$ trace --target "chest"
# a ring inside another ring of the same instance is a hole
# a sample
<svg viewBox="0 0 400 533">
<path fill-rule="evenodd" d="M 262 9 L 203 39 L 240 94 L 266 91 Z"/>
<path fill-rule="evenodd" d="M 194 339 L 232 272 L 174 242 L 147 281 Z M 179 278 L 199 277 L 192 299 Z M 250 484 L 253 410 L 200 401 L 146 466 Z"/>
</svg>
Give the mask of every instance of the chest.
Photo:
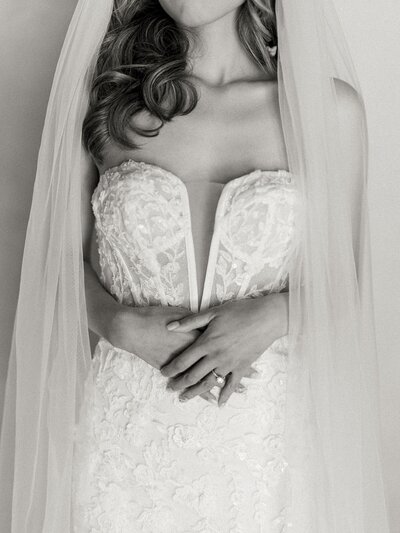
<svg viewBox="0 0 400 533">
<path fill-rule="evenodd" d="M 296 198 L 291 175 L 284 171 L 256 171 L 236 178 L 223 186 L 217 205 L 208 253 L 204 255 L 205 262 L 199 261 L 196 252 L 196 234 L 191 225 L 192 213 L 188 199 L 187 185 L 176 176 L 159 167 L 131 160 L 109 171 L 103 175 L 93 195 L 92 203 L 96 221 L 97 238 L 103 273 L 102 279 L 119 301 L 139 305 L 162 303 L 164 305 L 183 305 L 192 309 L 203 309 L 233 298 L 244 298 L 281 290 L 287 282 L 287 264 L 291 256 Z M 198 283 L 198 274 L 205 279 L 202 288 Z M 107 282 L 106 269 L 111 275 Z"/>
<path fill-rule="evenodd" d="M 269 169 L 286 169 L 288 165 L 280 116 L 277 86 L 262 87 L 258 86 L 246 91 L 242 90 L 223 92 L 208 91 L 200 92 L 196 108 L 188 115 L 176 117 L 161 128 L 158 136 L 149 138 L 143 137 L 131 137 L 134 142 L 140 144 L 140 149 L 127 151 L 112 146 L 106 157 L 101 172 L 130 158 L 155 164 L 168 170 L 181 178 L 183 182 L 200 181 L 226 183 L 232 179 L 258 168 Z M 141 125 L 154 126 L 157 121 L 142 114 L 139 118 Z"/>
</svg>

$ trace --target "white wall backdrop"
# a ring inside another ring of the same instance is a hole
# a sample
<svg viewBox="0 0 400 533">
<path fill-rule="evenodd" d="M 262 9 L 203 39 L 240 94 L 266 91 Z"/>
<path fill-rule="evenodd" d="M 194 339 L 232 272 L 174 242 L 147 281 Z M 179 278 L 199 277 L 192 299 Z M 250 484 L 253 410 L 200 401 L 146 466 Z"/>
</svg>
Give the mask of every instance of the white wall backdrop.
<svg viewBox="0 0 400 533">
<path fill-rule="evenodd" d="M 340 0 L 340 13 L 349 39 L 363 89 L 367 107 L 370 143 L 370 197 L 375 303 L 382 395 L 382 418 L 384 435 L 385 473 L 389 494 L 393 533 L 400 532 L 400 327 L 400 90 L 400 2 L 396 0 Z"/>
<path fill-rule="evenodd" d="M 370 195 L 375 299 L 382 394 L 382 414 L 385 456 L 385 472 L 389 498 L 393 533 L 400 531 L 400 409 L 400 130 L 400 1 L 392 0 L 336 0 L 349 40 L 364 91 L 367 107 L 371 148 L 370 167 Z M 77 0 L 2 0 L 0 7 L 0 68 L 2 74 L 0 84 L 0 337 L 0 412 L 18 289 L 20 267 L 42 126 L 53 73 L 66 29 Z"/>
</svg>

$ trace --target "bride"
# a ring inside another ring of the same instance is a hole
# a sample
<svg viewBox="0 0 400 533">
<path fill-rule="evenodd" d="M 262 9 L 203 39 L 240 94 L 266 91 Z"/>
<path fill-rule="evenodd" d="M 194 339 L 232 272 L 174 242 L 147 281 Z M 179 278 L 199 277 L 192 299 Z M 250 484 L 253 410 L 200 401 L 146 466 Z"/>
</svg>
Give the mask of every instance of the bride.
<svg viewBox="0 0 400 533">
<path fill-rule="evenodd" d="M 29 223 L 24 261 L 43 250 L 37 270 L 22 276 L 20 297 L 37 304 L 29 335 L 21 330 L 23 306 L 17 311 L 14 350 L 16 364 L 10 360 L 0 466 L 15 481 L 2 508 L 1 522 L 12 525 L 12 531 L 199 533 L 249 532 L 339 533 L 387 533 L 373 392 L 374 359 L 368 286 L 368 234 L 366 230 L 363 108 L 352 69 L 335 38 L 327 48 L 333 59 L 326 67 L 321 26 L 326 20 L 326 44 L 336 21 L 329 2 L 300 2 L 301 9 L 270 0 L 119 0 L 93 5 L 92 0 L 80 0 L 56 72 L 37 172 L 50 178 L 37 186 L 37 206 L 49 210 Z M 43 357 L 35 363 L 21 358 L 24 343 Z M 90 355 L 86 326 L 99 337 Z M 16 429 L 12 422 L 12 399 L 16 398 Z M 33 450 L 27 445 L 29 430 L 36 438 Z M 19 457 L 13 469 L 6 453 Z"/>
<path fill-rule="evenodd" d="M 114 531 L 220 531 L 280 531 L 284 522 L 286 462 L 281 450 L 282 443 L 285 373 L 288 298 L 285 289 L 293 219 L 294 196 L 286 156 L 279 112 L 274 49 L 261 44 L 262 31 L 274 42 L 274 13 L 268 2 L 258 11 L 254 2 L 228 0 L 201 5 L 165 0 L 140 2 L 122 6 L 102 50 L 92 93 L 92 104 L 84 124 L 84 140 L 99 166 L 100 178 L 94 191 L 85 183 L 84 197 L 92 198 L 99 258 L 99 280 L 89 264 L 91 208 L 88 201 L 85 227 L 86 283 L 90 328 L 102 337 L 94 353 L 96 387 L 88 415 L 90 424 L 81 444 L 85 458 L 78 462 L 78 531 L 102 528 L 103 520 Z M 133 108 L 133 131 L 124 131 L 118 109 L 125 113 L 124 105 Z M 126 137 L 132 146 L 122 147 L 103 134 L 113 129 L 117 140 Z M 112 64 L 133 64 L 119 81 Z M 204 402 L 217 400 L 223 411 Z M 254 367 L 258 380 L 247 381 Z"/>
</svg>

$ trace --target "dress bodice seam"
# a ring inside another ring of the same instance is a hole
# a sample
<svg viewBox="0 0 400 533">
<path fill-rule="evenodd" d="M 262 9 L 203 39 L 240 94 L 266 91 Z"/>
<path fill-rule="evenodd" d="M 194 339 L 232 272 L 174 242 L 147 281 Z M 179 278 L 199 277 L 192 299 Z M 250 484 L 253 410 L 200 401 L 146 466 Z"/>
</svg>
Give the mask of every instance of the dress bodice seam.
<svg viewBox="0 0 400 533">
<path fill-rule="evenodd" d="M 215 275 L 215 271 L 220 245 L 220 219 L 225 215 L 227 200 L 233 199 L 236 191 L 258 181 L 262 177 L 271 177 L 271 179 L 282 178 L 283 184 L 288 185 L 292 180 L 292 174 L 285 170 L 272 171 L 257 169 L 231 180 L 222 186 L 214 214 L 210 245 L 207 260 L 201 297 L 199 302 L 199 289 L 197 283 L 197 268 L 194 243 L 188 187 L 184 181 L 173 173 L 153 164 L 135 161 L 130 159 L 115 167 L 109 169 L 101 175 L 99 182 L 92 196 L 92 203 L 94 207 L 96 195 L 99 191 L 103 192 L 114 183 L 119 181 L 126 177 L 132 178 L 135 172 L 142 170 L 155 170 L 154 178 L 166 179 L 176 185 L 179 192 L 179 197 L 186 226 L 183 229 L 188 281 L 189 302 L 192 313 L 206 308 L 210 303 Z M 244 293 L 246 287 L 242 287 Z"/>
</svg>

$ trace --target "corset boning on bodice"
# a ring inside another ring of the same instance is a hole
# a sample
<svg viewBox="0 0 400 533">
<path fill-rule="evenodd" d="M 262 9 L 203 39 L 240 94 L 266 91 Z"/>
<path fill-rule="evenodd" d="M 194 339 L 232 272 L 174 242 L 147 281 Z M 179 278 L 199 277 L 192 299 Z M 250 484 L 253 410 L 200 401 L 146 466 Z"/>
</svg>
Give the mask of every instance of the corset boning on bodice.
<svg viewBox="0 0 400 533">
<path fill-rule="evenodd" d="M 76 435 L 74 479 L 74 533 L 81 533 L 255 533 L 285 533 L 292 530 L 286 522 L 290 472 L 284 450 L 285 405 L 288 338 L 284 336 L 275 341 L 252 365 L 258 372 L 257 378 L 242 377 L 246 389 L 240 394 L 233 394 L 223 409 L 197 396 L 185 403 L 178 400 L 179 391 L 166 390 L 166 377 L 138 356 L 115 347 L 102 337 L 96 345 L 92 362 L 94 381 L 88 380 L 82 412 Z M 223 184 L 184 182 L 177 176 L 155 165 L 129 160 L 103 173 L 92 197 L 101 280 L 105 288 L 122 304 L 136 306 L 158 305 L 187 307 L 194 312 L 231 300 L 258 296 L 282 290 L 288 282 L 289 260 L 293 257 L 296 195 L 290 172 L 256 170 Z"/>
<path fill-rule="evenodd" d="M 295 198 L 292 174 L 285 170 L 273 171 L 256 170 L 234 179 L 223 185 L 216 207 L 202 294 L 200 300 L 197 279 L 194 234 L 192 230 L 191 207 L 195 205 L 196 197 L 189 199 L 188 186 L 176 175 L 155 165 L 135 161 L 131 159 L 102 173 L 92 198 L 102 283 L 120 303 L 137 306 L 164 305 L 188 307 L 195 312 L 230 300 L 256 296 L 282 290 L 288 282 L 288 262 L 291 256 Z"/>
</svg>

